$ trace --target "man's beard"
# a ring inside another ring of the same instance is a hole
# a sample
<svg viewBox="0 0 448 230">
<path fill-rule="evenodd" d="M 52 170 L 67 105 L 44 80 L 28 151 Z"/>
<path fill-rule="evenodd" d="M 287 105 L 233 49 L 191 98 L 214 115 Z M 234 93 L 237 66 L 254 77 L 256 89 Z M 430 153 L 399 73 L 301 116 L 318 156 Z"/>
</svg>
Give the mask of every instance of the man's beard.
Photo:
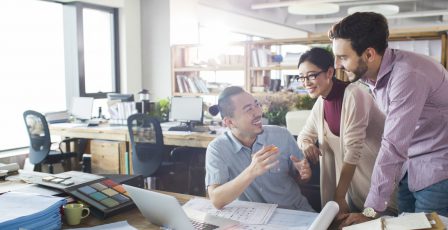
<svg viewBox="0 0 448 230">
<path fill-rule="evenodd" d="M 358 62 L 358 65 L 356 69 L 350 73 L 346 73 L 348 77 L 350 82 L 355 82 L 362 78 L 364 76 L 368 69 L 366 62 L 365 62 L 360 58 Z"/>
</svg>

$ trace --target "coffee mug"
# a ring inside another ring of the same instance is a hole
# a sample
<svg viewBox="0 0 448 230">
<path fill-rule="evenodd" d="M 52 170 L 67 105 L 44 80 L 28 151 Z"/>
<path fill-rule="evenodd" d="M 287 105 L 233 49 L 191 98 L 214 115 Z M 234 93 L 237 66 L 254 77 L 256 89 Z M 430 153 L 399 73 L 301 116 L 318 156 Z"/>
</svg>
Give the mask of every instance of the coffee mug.
<svg viewBox="0 0 448 230">
<path fill-rule="evenodd" d="M 76 225 L 80 224 L 81 219 L 85 218 L 90 214 L 90 210 L 82 204 L 76 203 L 72 203 L 74 204 L 68 204 L 63 207 L 64 209 L 64 214 L 68 225 Z M 85 215 L 82 215 L 84 211 L 86 211 Z"/>
</svg>

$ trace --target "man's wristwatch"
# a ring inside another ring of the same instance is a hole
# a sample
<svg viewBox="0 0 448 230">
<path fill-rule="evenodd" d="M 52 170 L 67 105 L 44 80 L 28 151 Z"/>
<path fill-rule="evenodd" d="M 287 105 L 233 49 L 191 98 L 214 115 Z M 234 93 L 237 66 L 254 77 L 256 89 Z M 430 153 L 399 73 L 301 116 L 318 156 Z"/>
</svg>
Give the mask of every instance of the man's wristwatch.
<svg viewBox="0 0 448 230">
<path fill-rule="evenodd" d="M 364 209 L 362 213 L 365 216 L 369 218 L 375 219 L 376 218 L 379 216 L 377 212 L 372 208 L 370 207 L 368 207 Z"/>
</svg>

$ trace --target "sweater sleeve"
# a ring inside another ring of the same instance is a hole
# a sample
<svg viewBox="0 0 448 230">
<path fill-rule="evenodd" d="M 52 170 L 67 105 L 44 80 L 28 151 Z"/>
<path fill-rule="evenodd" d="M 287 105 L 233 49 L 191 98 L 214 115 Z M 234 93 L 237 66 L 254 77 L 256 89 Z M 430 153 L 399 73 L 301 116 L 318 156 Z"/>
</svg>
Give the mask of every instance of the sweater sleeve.
<svg viewBox="0 0 448 230">
<path fill-rule="evenodd" d="M 302 149 L 308 144 L 312 144 L 316 143 L 318 136 L 317 129 L 318 131 L 317 122 L 319 116 L 322 116 L 322 100 L 323 99 L 319 98 L 314 105 L 310 114 L 306 122 L 304 127 L 299 134 L 297 140 L 298 145 L 300 149 Z"/>
<path fill-rule="evenodd" d="M 366 137 L 366 131 L 369 121 L 369 115 L 370 107 L 374 102 L 372 96 L 358 86 L 354 85 L 350 85 L 347 89 L 344 98 L 345 102 L 343 106 L 344 111 L 344 115 L 342 118 L 342 122 L 341 127 L 343 127 L 343 144 L 344 162 L 355 165 L 357 165 L 361 157 L 364 144 Z"/>
</svg>

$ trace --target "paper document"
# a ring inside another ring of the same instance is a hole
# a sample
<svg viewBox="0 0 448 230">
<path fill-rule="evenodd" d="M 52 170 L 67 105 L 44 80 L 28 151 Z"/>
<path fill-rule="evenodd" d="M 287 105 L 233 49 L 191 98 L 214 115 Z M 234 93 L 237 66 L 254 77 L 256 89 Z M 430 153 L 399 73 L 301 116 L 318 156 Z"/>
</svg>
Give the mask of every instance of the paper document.
<svg viewBox="0 0 448 230">
<path fill-rule="evenodd" d="M 32 215 L 45 210 L 53 206 L 53 205 L 62 206 L 64 198 L 32 194 L 12 192 L 11 192 L 0 195 L 0 213 L 3 213 L 0 216 L 0 223 L 16 219 L 22 217 Z"/>
<path fill-rule="evenodd" d="M 266 225 L 241 224 L 229 229 L 232 230 L 276 230 L 280 229 L 285 230 L 307 230 L 316 218 L 318 215 L 318 213 L 307 212 L 303 211 L 284 209 L 277 208 Z"/>
<path fill-rule="evenodd" d="M 389 218 L 385 220 L 385 224 L 387 227 L 387 229 L 422 229 L 431 228 L 431 225 L 428 220 L 425 214 L 426 213 L 420 212 L 422 213 L 408 213 L 404 215 L 394 218 Z"/>
<path fill-rule="evenodd" d="M 193 209 L 199 211 L 204 212 L 209 214 L 238 221 L 245 224 L 266 224 L 274 212 L 277 206 L 276 204 L 269 204 L 252 202 L 242 201 L 237 200 L 227 205 L 221 210 L 216 209 L 212 204 L 210 200 L 202 198 L 194 198 L 184 204 L 185 208 Z"/>
<path fill-rule="evenodd" d="M 227 230 L 274 230 L 283 229 L 285 230 L 288 229 L 281 226 L 262 225 L 253 225 L 242 224 L 226 229 Z M 306 230 L 306 228 L 302 229 L 305 230 Z"/>
<path fill-rule="evenodd" d="M 404 215 L 397 217 L 392 217 L 384 219 L 384 224 L 387 230 L 399 230 L 406 229 L 410 230 L 415 229 L 424 229 L 431 228 L 431 224 L 429 222 L 425 214 L 423 213 L 408 213 Z M 368 230 L 381 229 L 381 219 L 376 219 L 371 221 L 343 228 L 345 230 Z"/>
<path fill-rule="evenodd" d="M 310 225 L 311 225 L 318 215 L 318 213 L 315 213 L 295 210 L 283 209 L 277 208 L 268 223 L 270 225 L 284 226 L 293 227 L 305 227 L 306 230 Z"/>
</svg>

